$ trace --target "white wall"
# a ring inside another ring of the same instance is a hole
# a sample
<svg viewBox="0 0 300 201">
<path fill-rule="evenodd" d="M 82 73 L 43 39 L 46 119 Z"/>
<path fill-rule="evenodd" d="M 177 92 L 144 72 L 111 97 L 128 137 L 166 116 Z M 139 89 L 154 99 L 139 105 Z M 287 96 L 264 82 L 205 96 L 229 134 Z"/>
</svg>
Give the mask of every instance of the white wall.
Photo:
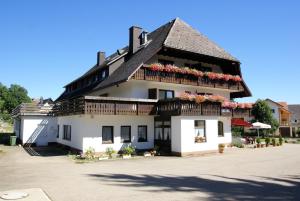
<svg viewBox="0 0 300 201">
<path fill-rule="evenodd" d="M 137 116 L 115 115 L 77 115 L 73 116 L 58 117 L 58 123 L 60 126 L 60 133 L 59 137 L 58 142 L 80 150 L 84 151 L 90 147 L 94 148 L 96 152 L 105 152 L 107 147 L 112 147 L 116 150 L 119 150 L 124 146 L 128 145 L 128 143 L 121 143 L 120 132 L 120 126 L 131 126 L 131 133 L 132 145 L 139 149 L 148 149 L 153 148 L 154 138 L 154 116 Z M 114 144 L 102 144 L 102 126 L 114 126 Z M 148 142 L 137 142 L 137 129 L 138 125 L 147 125 L 148 133 L 147 131 Z M 71 125 L 71 141 L 63 140 L 63 125 Z"/>
<path fill-rule="evenodd" d="M 280 121 L 279 106 L 276 104 L 268 100 L 266 100 L 266 101 L 272 110 L 274 110 L 274 113 L 272 113 L 273 116 L 279 123 Z"/>
<path fill-rule="evenodd" d="M 199 117 L 195 116 L 191 117 L 183 116 L 173 116 L 171 120 L 172 128 L 172 152 L 180 152 L 184 153 L 193 152 L 203 151 L 218 150 L 218 143 L 231 143 L 232 138 L 231 133 L 231 118 L 221 117 L 204 117 L 199 116 Z M 206 128 L 206 137 L 207 139 L 205 143 L 195 143 L 195 137 L 194 120 L 205 120 Z M 222 121 L 224 126 L 224 137 L 218 137 L 218 121 Z"/>
<path fill-rule="evenodd" d="M 174 90 L 175 92 L 175 97 L 181 96 L 179 95 L 185 91 L 189 91 L 193 93 L 210 93 L 218 95 L 228 98 L 226 99 L 230 99 L 230 91 L 225 89 L 220 89 L 208 88 L 197 86 L 183 85 L 168 83 L 155 82 L 151 81 L 135 80 L 130 80 L 130 81 L 123 83 L 118 86 L 113 86 L 106 89 L 94 92 L 88 95 L 100 96 L 99 95 L 103 94 L 108 93 L 108 96 L 115 97 L 138 98 L 142 98 L 147 99 L 148 97 L 148 89 L 154 88 L 161 89 L 170 90 Z"/>
<path fill-rule="evenodd" d="M 21 116 L 21 133 L 20 137 L 23 143 L 23 144 L 28 143 L 36 143 L 37 146 L 43 146 L 48 145 L 48 142 L 55 142 L 56 140 L 57 126 L 57 121 L 56 117 L 42 116 Z"/>
</svg>

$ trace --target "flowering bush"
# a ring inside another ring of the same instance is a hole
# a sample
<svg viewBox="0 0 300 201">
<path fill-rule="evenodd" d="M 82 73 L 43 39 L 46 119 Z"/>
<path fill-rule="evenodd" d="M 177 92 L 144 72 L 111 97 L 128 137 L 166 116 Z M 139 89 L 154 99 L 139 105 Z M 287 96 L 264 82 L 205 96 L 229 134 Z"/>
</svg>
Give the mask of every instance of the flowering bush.
<svg viewBox="0 0 300 201">
<path fill-rule="evenodd" d="M 191 69 L 187 67 L 182 68 L 172 65 L 169 64 L 164 66 L 164 65 L 157 63 L 155 63 L 150 65 L 150 68 L 152 71 L 161 72 L 176 73 L 192 75 L 198 77 L 203 77 L 203 76 L 207 77 L 212 80 L 223 80 L 228 81 L 230 80 L 236 82 L 241 82 L 242 80 L 240 76 L 238 75 L 223 74 L 221 73 L 207 72 L 203 73 L 203 72 L 196 69 Z"/>
<path fill-rule="evenodd" d="M 232 102 L 227 100 L 228 101 L 224 101 L 222 104 L 222 107 L 225 108 L 233 109 L 237 108 L 237 103 L 236 102 Z"/>
<path fill-rule="evenodd" d="M 151 70 L 154 71 L 163 71 L 164 70 L 164 66 L 162 64 L 156 63 L 155 64 L 151 64 L 150 67 Z"/>
<path fill-rule="evenodd" d="M 198 104 L 204 102 L 206 100 L 204 96 L 198 95 L 196 96 L 195 97 L 195 102 Z"/>
</svg>

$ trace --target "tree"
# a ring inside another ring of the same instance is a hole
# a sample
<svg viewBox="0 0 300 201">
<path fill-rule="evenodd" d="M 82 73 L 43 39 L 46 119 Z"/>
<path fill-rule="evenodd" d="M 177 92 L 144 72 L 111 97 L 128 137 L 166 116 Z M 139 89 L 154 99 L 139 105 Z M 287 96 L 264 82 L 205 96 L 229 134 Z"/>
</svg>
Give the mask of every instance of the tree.
<svg viewBox="0 0 300 201">
<path fill-rule="evenodd" d="M 2 84 L 0 82 L 0 118 L 6 121 L 11 120 L 10 114 L 15 107 L 22 103 L 27 103 L 31 102 L 31 98 L 27 95 L 27 90 L 19 85 L 13 84 L 8 88 Z"/>
<path fill-rule="evenodd" d="M 279 122 L 273 117 L 271 108 L 269 106 L 266 101 L 258 99 L 254 105 L 252 109 L 252 115 L 254 116 L 255 120 L 256 121 L 267 124 L 271 125 L 271 133 L 273 133 L 277 130 L 279 126 Z"/>
</svg>

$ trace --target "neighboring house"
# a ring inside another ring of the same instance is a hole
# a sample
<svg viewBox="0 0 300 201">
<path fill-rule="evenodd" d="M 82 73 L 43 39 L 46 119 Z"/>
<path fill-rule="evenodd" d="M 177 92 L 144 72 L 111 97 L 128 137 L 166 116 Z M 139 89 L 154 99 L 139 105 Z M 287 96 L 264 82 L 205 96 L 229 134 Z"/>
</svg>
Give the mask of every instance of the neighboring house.
<svg viewBox="0 0 300 201">
<path fill-rule="evenodd" d="M 54 112 L 57 117 L 58 133 L 57 142 L 84 151 L 90 147 L 94 148 L 96 152 L 104 152 L 109 147 L 119 150 L 130 144 L 141 150 L 151 149 L 156 145 L 176 155 L 187 155 L 213 151 L 217 151 L 219 143 L 231 144 L 231 117 L 242 118 L 250 115 L 249 105 L 229 102 L 235 98 L 252 96 L 241 76 L 240 61 L 231 55 L 180 19 L 176 18 L 150 33 L 145 32 L 142 28 L 134 26 L 129 29 L 129 45 L 120 49 L 107 58 L 104 52 L 99 52 L 97 56 L 97 63 L 84 74 L 65 86 L 65 90 L 55 102 Z"/>
<path fill-rule="evenodd" d="M 292 135 L 292 131 L 290 123 L 291 116 L 291 112 L 289 110 L 288 106 L 286 102 L 276 102 L 270 99 L 266 99 L 266 101 L 270 107 L 272 111 L 273 117 L 278 121 L 279 125 L 279 127 L 275 134 L 280 135 L 284 137 L 291 137 Z"/>
<path fill-rule="evenodd" d="M 292 105 L 288 105 L 288 108 L 291 113 L 292 116 L 291 117 L 290 121 L 292 129 L 292 133 L 293 137 L 299 137 L 300 135 L 300 106 L 299 104 L 296 104 Z"/>
<path fill-rule="evenodd" d="M 12 115 L 14 119 L 14 131 L 16 135 L 20 140 L 23 145 L 31 145 L 33 144 L 39 146 L 45 146 L 52 142 L 56 142 L 57 128 L 57 119 L 53 115 L 52 110 L 53 104 L 49 104 L 50 101 L 46 102 L 42 100 L 42 103 L 24 103 L 20 105 L 13 110 Z"/>
</svg>

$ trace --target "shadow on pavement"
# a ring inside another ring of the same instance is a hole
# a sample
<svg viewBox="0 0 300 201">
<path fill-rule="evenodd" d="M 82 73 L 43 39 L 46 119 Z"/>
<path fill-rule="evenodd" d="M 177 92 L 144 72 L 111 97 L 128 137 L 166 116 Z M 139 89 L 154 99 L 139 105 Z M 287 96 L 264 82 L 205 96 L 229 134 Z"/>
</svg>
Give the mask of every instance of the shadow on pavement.
<svg viewBox="0 0 300 201">
<path fill-rule="evenodd" d="M 32 147 L 26 146 L 28 147 L 23 147 L 24 149 L 29 155 L 34 156 L 50 157 L 53 156 L 63 156 L 68 154 L 69 152 L 69 151 L 61 147 L 52 146 L 44 147 Z"/>
<path fill-rule="evenodd" d="M 148 191 L 159 192 L 159 191 L 172 192 L 198 192 L 207 193 L 210 197 L 207 199 L 216 201 L 223 200 L 300 200 L 300 179 L 299 175 L 290 175 L 281 179 L 265 177 L 262 177 L 263 181 L 225 177 L 223 176 L 210 175 L 217 179 L 210 179 L 193 176 L 179 176 L 145 175 L 135 176 L 137 175 L 117 174 L 89 174 L 88 176 L 98 179 L 102 182 L 109 182 L 109 185 L 123 186 L 137 188 L 158 187 L 154 190 L 152 189 Z"/>
</svg>

